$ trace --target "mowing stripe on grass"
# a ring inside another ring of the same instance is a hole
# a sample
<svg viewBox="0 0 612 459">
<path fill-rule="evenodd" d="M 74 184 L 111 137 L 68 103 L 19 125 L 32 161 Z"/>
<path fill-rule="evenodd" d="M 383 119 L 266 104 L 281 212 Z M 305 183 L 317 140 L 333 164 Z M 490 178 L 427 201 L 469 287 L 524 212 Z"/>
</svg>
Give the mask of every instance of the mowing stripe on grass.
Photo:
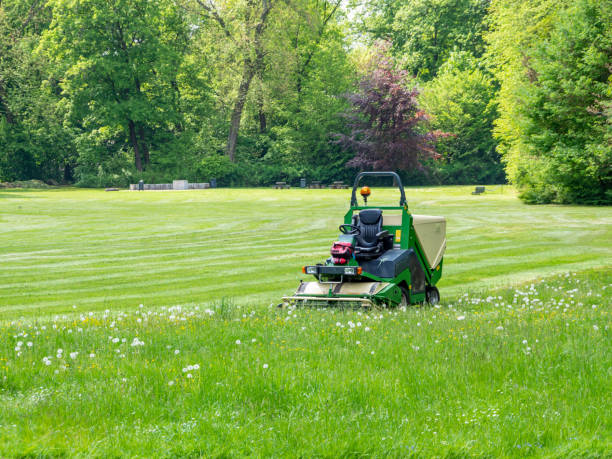
<svg viewBox="0 0 612 459">
<path fill-rule="evenodd" d="M 0 193 L 0 315 L 28 314 L 29 310 L 64 311 L 76 304 L 86 304 L 90 309 L 131 307 L 145 301 L 149 305 L 211 303 L 225 296 L 248 302 L 254 298 L 268 304 L 293 291 L 302 276 L 301 265 L 324 261 L 348 206 L 351 190 L 287 190 L 247 189 L 149 193 L 125 192 L 109 194 L 96 190 L 61 189 L 38 191 L 11 190 Z M 525 206 L 509 187 L 493 194 L 471 196 L 471 187 L 407 188 L 408 204 L 414 213 L 440 215 L 447 217 L 448 246 L 440 289 L 443 298 L 451 298 L 465 291 L 503 285 L 557 272 L 612 265 L 612 212 L 610 208 L 563 206 Z M 375 188 L 370 201 L 374 206 L 397 202 L 396 190 Z"/>
</svg>

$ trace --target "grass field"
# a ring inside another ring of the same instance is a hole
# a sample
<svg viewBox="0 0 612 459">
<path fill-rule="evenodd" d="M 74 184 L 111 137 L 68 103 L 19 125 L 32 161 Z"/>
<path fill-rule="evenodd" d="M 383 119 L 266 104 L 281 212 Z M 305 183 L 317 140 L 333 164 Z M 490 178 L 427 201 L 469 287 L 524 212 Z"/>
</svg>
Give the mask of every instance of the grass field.
<svg viewBox="0 0 612 459">
<path fill-rule="evenodd" d="M 125 308 L 140 304 L 155 306 L 209 302 L 223 298 L 267 304 L 296 289 L 303 264 L 318 262 L 329 256 L 329 249 L 348 206 L 349 190 L 310 190 L 220 189 L 182 192 L 105 192 L 100 190 L 0 191 L 0 318 L 65 311 L 74 305 L 91 310 Z M 484 196 L 471 196 L 469 187 L 407 189 L 407 198 L 412 212 L 446 216 L 448 220 L 448 247 L 440 289 L 443 298 L 452 298 L 467 291 L 484 291 L 556 273 L 612 265 L 612 208 L 544 206 L 523 206 L 509 187 Z M 398 201 L 395 190 L 375 190 L 371 202 L 381 204 Z"/>
<path fill-rule="evenodd" d="M 296 289 L 301 265 L 325 259 L 349 200 L 347 190 L 211 190 L 187 192 L 113 193 L 80 190 L 0 191 L 0 456 L 263 456 L 524 457 L 612 457 L 612 343 L 611 339 L 612 259 L 612 208 L 523 206 L 508 187 L 483 196 L 471 196 L 467 187 L 407 189 L 409 205 L 414 212 L 444 215 L 448 220 L 448 246 L 439 306 L 390 311 L 353 311 L 276 309 L 279 297 Z M 390 190 L 374 190 L 373 203 L 397 199 Z"/>
</svg>

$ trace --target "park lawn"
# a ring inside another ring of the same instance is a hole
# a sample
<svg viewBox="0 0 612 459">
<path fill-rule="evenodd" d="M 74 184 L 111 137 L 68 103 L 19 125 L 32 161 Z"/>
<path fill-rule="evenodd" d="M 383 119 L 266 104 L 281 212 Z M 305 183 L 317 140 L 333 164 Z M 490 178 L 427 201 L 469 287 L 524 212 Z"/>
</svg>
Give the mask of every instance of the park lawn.
<svg viewBox="0 0 612 459">
<path fill-rule="evenodd" d="M 507 186 L 484 196 L 470 196 L 468 187 L 407 189 L 411 210 L 448 217 L 448 246 L 439 306 L 390 310 L 277 309 L 278 298 L 296 288 L 300 265 L 324 260 L 349 201 L 347 190 L 210 190 L 189 192 L 107 193 L 98 190 L 0 191 L 0 456 L 329 456 L 459 457 L 472 456 L 608 457 L 612 454 L 610 301 L 612 297 L 611 208 L 524 206 Z M 389 190 L 374 189 L 373 201 L 382 204 L 397 196 Z"/>
<path fill-rule="evenodd" d="M 136 305 L 159 306 L 208 303 L 225 298 L 238 302 L 255 301 L 267 305 L 294 291 L 302 277 L 301 266 L 325 260 L 349 204 L 350 190 L 316 190 L 224 189 L 165 192 L 105 192 L 101 190 L 58 189 L 50 190 L 0 190 L 0 319 L 68 311 L 73 305 L 90 310 L 121 309 Z M 511 187 L 491 187 L 491 193 L 472 197 L 470 187 L 407 188 L 408 203 L 412 212 L 446 216 L 448 243 L 440 289 L 442 298 L 451 299 L 467 291 L 480 292 L 561 272 L 612 265 L 612 207 L 526 206 L 519 201 Z M 397 190 L 373 188 L 372 204 L 393 204 L 399 200 Z"/>
</svg>

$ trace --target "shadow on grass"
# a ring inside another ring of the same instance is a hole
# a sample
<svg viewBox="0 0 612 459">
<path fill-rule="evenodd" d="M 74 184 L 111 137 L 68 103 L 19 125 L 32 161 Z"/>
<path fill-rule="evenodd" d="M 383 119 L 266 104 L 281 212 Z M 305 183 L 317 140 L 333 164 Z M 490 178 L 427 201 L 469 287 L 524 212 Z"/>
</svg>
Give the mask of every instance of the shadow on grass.
<svg viewBox="0 0 612 459">
<path fill-rule="evenodd" d="M 0 199 L 23 198 L 31 199 L 34 196 L 29 196 L 24 193 L 27 190 L 20 189 L 1 189 L 0 192 Z M 43 190 L 30 190 L 32 191 L 41 191 Z"/>
</svg>

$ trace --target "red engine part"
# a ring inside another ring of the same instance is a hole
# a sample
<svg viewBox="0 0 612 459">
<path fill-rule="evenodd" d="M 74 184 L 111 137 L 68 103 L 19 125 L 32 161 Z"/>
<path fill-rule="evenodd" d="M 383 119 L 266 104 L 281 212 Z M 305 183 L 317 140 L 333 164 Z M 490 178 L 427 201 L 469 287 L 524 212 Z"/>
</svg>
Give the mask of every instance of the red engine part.
<svg viewBox="0 0 612 459">
<path fill-rule="evenodd" d="M 352 259 L 354 249 L 351 243 L 347 242 L 334 242 L 331 249 L 332 260 L 334 264 L 346 264 L 351 257 Z"/>
</svg>

